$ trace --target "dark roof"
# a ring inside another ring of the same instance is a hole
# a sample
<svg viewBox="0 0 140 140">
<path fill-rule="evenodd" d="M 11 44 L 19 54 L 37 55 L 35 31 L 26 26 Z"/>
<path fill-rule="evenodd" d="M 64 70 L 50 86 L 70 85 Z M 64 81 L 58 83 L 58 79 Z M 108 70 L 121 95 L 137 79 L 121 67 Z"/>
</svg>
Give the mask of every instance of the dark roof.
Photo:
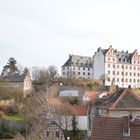
<svg viewBox="0 0 140 140">
<path fill-rule="evenodd" d="M 131 59 L 133 55 L 133 53 L 128 53 L 128 51 L 124 52 L 125 51 L 115 51 L 117 57 L 119 62 L 122 63 L 126 63 L 130 64 L 131 63 Z"/>
<path fill-rule="evenodd" d="M 106 97 L 99 99 L 96 100 L 94 104 L 94 105 L 99 106 L 104 109 L 121 109 L 124 108 L 122 109 L 126 108 L 124 109 L 130 108 L 128 109 L 133 108 L 133 110 L 136 109 L 140 108 L 140 101 L 139 97 L 136 96 L 131 90 L 127 89 L 123 88 L 125 89 L 120 89 L 114 93 Z"/>
<path fill-rule="evenodd" d="M 130 64 L 131 62 L 131 60 L 134 54 L 137 50 L 136 50 L 132 53 L 127 52 L 129 51 L 118 51 L 115 49 L 114 51 L 118 59 L 118 62 L 121 63 Z M 107 49 L 102 49 L 100 46 L 97 50 L 97 52 L 101 52 L 104 56 L 105 55 L 107 51 L 108 51 L 110 47 L 113 47 L 111 46 Z"/>
<path fill-rule="evenodd" d="M 102 49 L 100 46 L 97 50 L 97 52 L 99 52 L 103 53 L 104 56 L 105 54 L 106 53 L 108 49 Z"/>
<path fill-rule="evenodd" d="M 3 81 L 16 82 L 23 82 L 24 80 L 24 75 L 14 74 L 15 75 L 1 77 L 0 80 Z"/>
<path fill-rule="evenodd" d="M 123 139 L 128 140 L 140 140 L 140 121 L 139 119 L 135 119 L 133 122 L 129 122 L 130 126 L 129 124 L 130 130 L 130 136 L 123 136 L 124 119 L 122 118 L 118 118 L 102 117 L 94 117 L 93 120 L 93 128 L 91 138 L 91 140 L 125 140 Z"/>
<path fill-rule="evenodd" d="M 70 66 L 85 67 L 92 68 L 93 66 L 93 57 L 82 56 L 78 55 L 69 55 L 69 58 L 62 67 Z"/>
</svg>

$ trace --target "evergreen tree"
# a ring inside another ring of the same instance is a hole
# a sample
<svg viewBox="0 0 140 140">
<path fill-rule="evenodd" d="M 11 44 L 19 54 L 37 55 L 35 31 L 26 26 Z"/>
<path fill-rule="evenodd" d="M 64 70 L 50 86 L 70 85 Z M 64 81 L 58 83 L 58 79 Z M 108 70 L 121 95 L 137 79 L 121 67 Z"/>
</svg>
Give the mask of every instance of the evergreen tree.
<svg viewBox="0 0 140 140">
<path fill-rule="evenodd" d="M 29 71 L 27 67 L 25 67 L 23 72 L 24 78 L 28 73 L 29 75 Z"/>
<path fill-rule="evenodd" d="M 14 58 L 10 57 L 7 63 L 8 64 L 4 66 L 2 71 L 1 76 L 10 76 L 16 73 L 20 73 L 19 72 L 16 65 L 17 62 L 16 61 Z"/>
</svg>

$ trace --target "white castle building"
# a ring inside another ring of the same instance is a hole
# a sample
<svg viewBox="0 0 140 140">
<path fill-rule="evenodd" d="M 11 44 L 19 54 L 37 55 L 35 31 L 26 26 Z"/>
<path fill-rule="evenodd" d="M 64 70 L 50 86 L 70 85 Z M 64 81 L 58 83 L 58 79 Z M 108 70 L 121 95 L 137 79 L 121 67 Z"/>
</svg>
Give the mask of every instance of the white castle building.
<svg viewBox="0 0 140 140">
<path fill-rule="evenodd" d="M 93 57 L 87 57 L 71 55 L 64 65 L 62 67 L 62 77 L 64 78 L 68 78 L 68 76 L 74 77 L 76 78 L 95 79 L 100 79 L 104 80 L 105 86 L 117 85 L 120 87 L 128 87 L 130 84 L 132 88 L 136 88 L 140 87 L 140 55 L 139 55 L 137 50 L 131 53 L 128 53 L 128 51 L 118 51 L 112 48 L 112 46 L 111 46 L 107 49 L 103 49 L 99 47 L 97 51 Z"/>
<path fill-rule="evenodd" d="M 92 79 L 93 77 L 93 57 L 82 56 L 76 55 L 69 55 L 69 57 L 67 61 L 65 63 L 61 68 L 61 72 L 62 78 L 77 78 Z"/>
</svg>

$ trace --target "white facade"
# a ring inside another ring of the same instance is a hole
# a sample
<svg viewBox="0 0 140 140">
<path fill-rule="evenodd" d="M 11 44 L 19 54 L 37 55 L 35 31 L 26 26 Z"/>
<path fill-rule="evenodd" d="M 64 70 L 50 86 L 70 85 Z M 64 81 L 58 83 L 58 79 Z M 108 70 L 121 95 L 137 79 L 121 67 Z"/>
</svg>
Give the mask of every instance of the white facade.
<svg viewBox="0 0 140 140">
<path fill-rule="evenodd" d="M 118 51 L 113 49 L 111 45 L 108 49 L 104 49 L 98 48 L 98 49 L 93 58 L 89 57 L 76 56 L 74 55 L 70 56 L 68 60 L 66 62 L 62 67 L 61 72 L 62 78 L 74 78 L 79 79 L 77 78 L 92 79 L 99 79 L 104 80 L 105 87 L 106 86 L 117 85 L 120 87 L 128 87 L 129 85 L 133 88 L 137 88 L 140 87 L 140 56 L 136 50 L 132 53 L 128 53 L 128 51 L 124 52 L 125 51 Z"/>
<path fill-rule="evenodd" d="M 94 77 L 93 75 L 94 79 L 102 79 L 105 73 L 105 67 L 104 63 L 105 59 L 104 61 L 104 57 L 103 53 L 101 53 L 100 51 L 95 53 L 97 54 L 94 56 L 94 60 L 93 64 L 94 64 L 93 66 L 94 70 L 93 68 Z"/>
<path fill-rule="evenodd" d="M 132 88 L 136 88 L 140 87 L 140 56 L 139 56 L 137 51 L 135 50 L 133 53 L 129 54 L 127 53 L 129 52 L 118 52 L 116 53 L 114 49 L 110 46 L 109 49 L 104 50 L 100 49 L 98 51 L 95 55 L 94 60 L 94 66 L 93 64 L 94 70 L 94 79 L 96 79 L 101 77 L 104 75 L 105 84 L 106 86 L 117 85 L 120 87 L 128 87 L 130 84 Z M 119 54 L 122 55 L 120 58 Z M 104 55 L 104 58 L 101 56 Z M 105 61 L 104 62 L 104 63 L 101 62 Z M 98 64 L 99 63 L 101 64 Z M 100 70 L 101 69 L 103 70 Z"/>
<path fill-rule="evenodd" d="M 93 77 L 93 68 L 80 67 L 72 66 L 68 66 L 66 67 L 62 67 L 61 70 L 62 74 L 61 74 L 63 78 L 74 78 L 78 79 L 81 78 L 88 79 L 92 79 Z"/>
<path fill-rule="evenodd" d="M 59 97 L 78 97 L 78 90 L 63 90 L 59 92 Z"/>
<path fill-rule="evenodd" d="M 92 79 L 93 77 L 93 57 L 82 56 L 76 55 L 69 55 L 69 57 L 68 59 L 65 63 L 61 68 L 61 72 L 62 78 L 73 78 L 80 79 L 78 78 L 87 79 Z"/>
</svg>

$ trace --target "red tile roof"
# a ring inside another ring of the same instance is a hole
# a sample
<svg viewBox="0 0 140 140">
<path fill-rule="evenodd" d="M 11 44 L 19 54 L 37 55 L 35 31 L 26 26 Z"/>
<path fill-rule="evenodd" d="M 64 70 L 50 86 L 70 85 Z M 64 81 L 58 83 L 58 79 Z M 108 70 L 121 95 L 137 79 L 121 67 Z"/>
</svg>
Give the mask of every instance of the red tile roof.
<svg viewBox="0 0 140 140">
<path fill-rule="evenodd" d="M 48 98 L 48 103 L 52 105 L 57 105 L 55 106 L 60 105 L 61 105 L 61 103 L 59 99 L 55 98 L 50 98 L 49 100 Z"/>
<path fill-rule="evenodd" d="M 118 118 L 102 117 L 94 117 L 93 120 L 93 128 L 91 138 L 91 140 L 140 140 L 140 121 L 139 119 L 135 119 L 134 122 L 130 122 L 129 125 L 130 123 L 130 136 L 123 136 L 123 125 L 124 121 L 123 118 Z"/>
<path fill-rule="evenodd" d="M 76 116 L 86 116 L 87 114 L 86 106 L 73 106 L 72 110 L 72 114 Z"/>
<path fill-rule="evenodd" d="M 93 99 L 91 100 L 93 100 L 98 97 L 99 93 L 100 92 L 94 91 L 86 91 L 86 95 L 87 95 L 89 100 Z"/>
</svg>

